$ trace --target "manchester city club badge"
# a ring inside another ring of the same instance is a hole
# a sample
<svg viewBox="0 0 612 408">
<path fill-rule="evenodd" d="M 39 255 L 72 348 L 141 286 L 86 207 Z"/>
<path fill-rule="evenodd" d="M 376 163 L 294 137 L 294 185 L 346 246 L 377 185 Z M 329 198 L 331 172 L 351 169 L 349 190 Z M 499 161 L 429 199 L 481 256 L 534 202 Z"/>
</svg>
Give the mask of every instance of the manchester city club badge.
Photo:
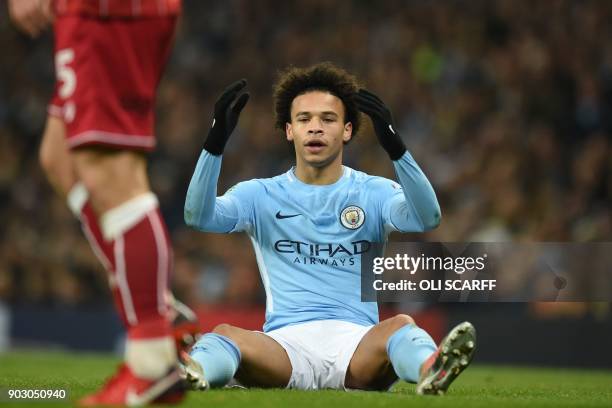
<svg viewBox="0 0 612 408">
<path fill-rule="evenodd" d="M 360 227 L 364 223 L 365 219 L 365 213 L 360 207 L 356 206 L 348 206 L 341 211 L 340 220 L 343 226 L 348 229 L 356 229 Z"/>
</svg>

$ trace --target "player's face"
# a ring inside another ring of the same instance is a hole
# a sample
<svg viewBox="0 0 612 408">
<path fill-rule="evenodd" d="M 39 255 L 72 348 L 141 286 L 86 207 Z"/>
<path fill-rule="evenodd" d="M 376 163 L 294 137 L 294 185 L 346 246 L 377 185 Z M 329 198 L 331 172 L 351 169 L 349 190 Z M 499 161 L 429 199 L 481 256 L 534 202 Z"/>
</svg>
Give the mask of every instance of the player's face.
<svg viewBox="0 0 612 408">
<path fill-rule="evenodd" d="M 352 135 L 352 123 L 344 123 L 345 111 L 342 101 L 337 97 L 327 92 L 319 91 L 313 91 L 297 96 L 293 101 L 291 107 L 291 123 L 287 123 L 286 128 L 287 140 L 292 141 L 295 147 L 297 159 L 305 164 L 315 167 L 324 167 L 336 161 L 340 161 L 343 144 L 349 141 Z"/>
</svg>

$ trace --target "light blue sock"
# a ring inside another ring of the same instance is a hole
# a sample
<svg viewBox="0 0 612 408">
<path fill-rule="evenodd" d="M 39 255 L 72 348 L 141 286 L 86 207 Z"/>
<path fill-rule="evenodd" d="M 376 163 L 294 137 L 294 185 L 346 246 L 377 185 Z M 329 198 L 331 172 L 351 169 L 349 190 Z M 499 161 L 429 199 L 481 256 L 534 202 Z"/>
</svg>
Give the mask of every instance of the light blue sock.
<svg viewBox="0 0 612 408">
<path fill-rule="evenodd" d="M 437 346 L 429 334 L 422 329 L 413 324 L 409 324 L 397 330 L 397 331 L 389 337 L 387 344 L 387 354 L 398 377 L 403 380 L 408 382 L 417 383 L 419 376 L 419 370 L 422 364 L 437 350 Z"/>
<path fill-rule="evenodd" d="M 201 365 L 204 371 L 206 380 L 208 381 L 211 387 L 221 387 L 225 385 L 232 379 L 238 368 L 240 362 L 241 356 L 240 350 L 233 340 L 225 336 L 214 333 L 208 333 L 201 337 L 193 347 L 190 353 L 191 357 Z"/>
</svg>

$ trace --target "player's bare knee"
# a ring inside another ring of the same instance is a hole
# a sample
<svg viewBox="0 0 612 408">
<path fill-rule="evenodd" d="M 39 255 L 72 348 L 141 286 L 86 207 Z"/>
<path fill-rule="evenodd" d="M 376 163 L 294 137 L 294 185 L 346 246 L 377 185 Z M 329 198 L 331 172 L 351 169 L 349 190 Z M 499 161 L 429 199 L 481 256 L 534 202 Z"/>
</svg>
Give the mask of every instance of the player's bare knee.
<svg viewBox="0 0 612 408">
<path fill-rule="evenodd" d="M 216 325 L 212 331 L 212 333 L 218 334 L 227 337 L 231 338 L 231 336 L 234 331 L 234 327 L 228 324 L 224 323 L 222 324 Z"/>
<path fill-rule="evenodd" d="M 399 314 L 395 316 L 385 320 L 380 324 L 379 328 L 379 332 L 378 340 L 375 344 L 375 348 L 376 352 L 383 356 L 387 357 L 387 343 L 390 337 L 398 330 L 405 326 L 410 324 L 414 324 L 414 319 L 408 315 L 403 314 Z"/>
<path fill-rule="evenodd" d="M 104 201 L 105 194 L 105 190 L 102 184 L 101 176 L 98 172 L 90 170 L 84 171 L 80 170 L 78 175 L 81 182 L 89 194 L 96 207 L 104 207 L 104 205 L 100 205 L 99 203 Z"/>
<path fill-rule="evenodd" d="M 228 338 L 234 342 L 238 347 L 242 354 L 244 355 L 245 349 L 247 343 L 243 341 L 243 336 L 241 336 L 242 329 L 233 326 L 229 324 L 224 323 L 218 325 L 213 328 L 212 333 L 214 333 Z"/>
<path fill-rule="evenodd" d="M 112 209 L 137 196 L 149 191 L 148 180 L 146 170 L 146 161 L 142 154 L 134 152 L 106 150 L 91 148 L 82 148 L 74 151 L 75 163 L 79 178 L 89 193 L 95 208 L 102 212 Z"/>
<path fill-rule="evenodd" d="M 390 319 L 389 318 L 391 327 L 392 325 L 392 330 L 394 331 L 409 324 L 415 324 L 415 323 L 414 319 L 410 316 L 405 314 L 399 314 L 397 315 Z"/>
</svg>

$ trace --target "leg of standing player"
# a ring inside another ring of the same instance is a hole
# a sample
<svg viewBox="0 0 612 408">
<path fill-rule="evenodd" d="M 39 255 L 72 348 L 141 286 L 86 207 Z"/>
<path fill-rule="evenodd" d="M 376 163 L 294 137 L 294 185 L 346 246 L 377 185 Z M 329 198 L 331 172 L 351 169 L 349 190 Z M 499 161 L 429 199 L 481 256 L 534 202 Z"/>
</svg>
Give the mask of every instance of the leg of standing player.
<svg viewBox="0 0 612 408">
<path fill-rule="evenodd" d="M 144 151 L 153 148 L 153 106 L 155 89 L 171 43 L 174 20 L 170 18 L 134 20 L 103 20 L 68 17 L 56 20 L 56 69 L 60 82 L 57 93 L 62 103 L 60 114 L 66 127 L 61 128 L 54 118 L 50 118 L 41 151 L 41 161 L 50 174 L 51 181 L 61 193 L 66 194 L 71 209 L 81 219 L 84 231 L 98 256 L 108 271 L 117 307 L 127 328 L 126 369 L 119 370 L 118 377 L 100 392 L 81 401 L 84 405 L 128 403 L 130 398 L 141 403 L 151 402 L 178 383 L 177 357 L 170 319 L 168 285 L 172 262 L 172 251 L 167 230 L 160 212 L 156 196 L 150 191 Z M 65 159 L 71 164 L 76 183 L 67 176 L 71 172 L 54 162 L 53 157 Z M 115 38 L 123 47 L 116 48 L 109 38 Z M 151 41 L 148 47 L 138 47 L 144 41 Z M 66 135 L 64 142 L 58 140 L 61 133 Z M 86 31 L 86 36 L 74 35 Z M 97 53 L 88 52 L 92 47 Z"/>
<path fill-rule="evenodd" d="M 72 156 L 65 142 L 66 131 L 64 123 L 60 117 L 50 114 L 47 119 L 39 154 L 41 166 L 54 189 L 62 197 L 68 200 L 68 205 L 77 218 L 81 220 L 82 229 L 93 250 L 109 275 L 112 293 L 118 310 L 124 323 L 128 324 L 122 297 L 115 279 L 111 279 L 114 275 L 114 260 L 112 246 L 104 240 L 87 191 L 82 182 L 78 181 Z M 195 325 L 195 323 L 182 323 L 188 325 L 184 327 L 176 326 L 174 335 L 175 339 L 183 339 L 186 333 L 196 333 L 198 329 L 188 327 L 189 324 Z M 189 318 L 191 311 L 177 311 L 181 316 Z"/>
<path fill-rule="evenodd" d="M 72 156 L 65 141 L 66 135 L 66 129 L 62 118 L 55 114 L 49 114 L 47 120 L 39 152 L 39 161 L 50 183 L 58 195 L 67 201 L 68 207 L 81 222 L 82 230 L 94 253 L 101 263 L 108 275 L 114 301 L 124 323 L 127 324 L 126 317 L 123 311 L 122 300 L 114 275 L 114 258 L 112 246 L 103 239 L 102 233 L 88 193 L 83 183 L 78 180 Z M 172 322 L 175 340 L 180 348 L 185 347 L 191 340 L 186 340 L 198 333 L 197 320 L 192 311 L 173 298 L 171 303 L 176 322 Z M 61 108 L 54 106 L 50 110 L 57 111 Z"/>
<path fill-rule="evenodd" d="M 111 243 L 114 262 L 114 278 L 121 299 L 120 304 L 122 314 L 128 326 L 128 343 L 126 351 L 127 363 L 138 377 L 160 378 L 175 362 L 174 344 L 170 336 L 170 328 L 167 292 L 172 255 L 167 232 L 159 211 L 157 200 L 150 190 L 146 170 L 146 159 L 142 153 L 122 150 L 109 150 L 92 147 L 75 149 L 71 152 L 79 179 L 88 193 L 95 212 L 99 217 L 101 230 L 106 242 Z M 147 355 L 156 356 L 151 359 Z"/>
<path fill-rule="evenodd" d="M 70 153 L 65 142 L 65 125 L 61 119 L 53 115 L 49 115 L 40 149 L 40 162 L 51 184 L 60 195 L 67 198 L 70 207 L 81 220 L 84 232 L 96 254 L 111 276 L 111 288 L 122 319 L 129 326 L 135 326 L 135 305 L 125 303 L 144 298 L 156 297 L 154 301 L 148 303 L 160 303 L 161 307 L 166 308 L 165 296 L 157 294 L 157 288 L 144 287 L 143 293 L 138 292 L 139 284 L 134 285 L 138 294 L 121 292 L 121 286 L 117 284 L 118 279 L 113 276 L 115 269 L 115 260 L 113 248 L 102 236 L 96 214 L 99 211 L 103 213 L 133 198 L 149 192 L 146 174 L 146 164 L 143 156 L 139 153 L 127 152 L 113 152 L 97 153 L 94 148 Z M 149 248 L 150 252 L 146 257 L 155 259 L 153 255 L 155 251 L 167 244 L 167 237 L 160 234 L 154 238 L 155 248 Z M 152 266 L 143 265 L 142 273 L 158 272 L 160 266 L 156 261 Z M 161 371 L 167 370 L 174 361 L 174 356 L 163 368 L 152 372 L 156 375 Z M 161 349 L 162 355 L 174 355 L 167 345 Z M 99 154 L 107 159 L 100 159 L 101 165 L 94 159 Z M 85 167 L 78 176 L 75 167 Z M 102 196 L 104 200 L 94 201 L 96 196 Z M 167 284 L 162 284 L 159 290 L 166 290 Z M 134 177 L 121 177 L 120 174 L 130 174 Z M 143 367 L 143 371 L 149 373 L 150 367 Z M 92 204 L 99 210 L 94 213 Z M 172 262 L 167 258 L 166 265 Z M 173 344 L 165 339 L 164 343 Z M 158 315 L 158 309 L 152 315 Z M 168 324 L 163 322 L 164 328 Z M 88 163 L 81 164 L 82 160 Z"/>
<path fill-rule="evenodd" d="M 89 194 L 83 183 L 79 179 L 76 172 L 73 155 L 68 148 L 65 140 L 66 136 L 66 128 L 62 118 L 55 114 L 48 115 L 39 153 L 39 160 L 47 178 L 57 194 L 67 201 L 68 207 L 81 222 L 82 229 L 94 253 L 109 275 L 109 281 L 114 300 L 123 322 L 127 324 L 121 297 L 114 275 L 114 256 L 112 246 L 104 240 Z M 58 106 L 51 106 L 57 110 Z"/>
<path fill-rule="evenodd" d="M 149 191 L 144 154 L 120 149 L 130 136 L 145 135 L 146 147 L 151 148 L 154 93 L 167 57 L 180 4 L 177 0 L 172 3 L 152 2 L 131 9 L 132 15 L 169 16 L 157 19 L 101 19 L 84 4 L 72 3 L 80 9 L 67 9 L 65 2 L 61 13 L 53 13 L 51 0 L 12 0 L 9 4 L 10 16 L 19 27 L 34 37 L 55 18 L 55 59 L 58 84 L 56 99 L 62 102 L 48 119 L 40 152 L 40 161 L 55 189 L 66 198 L 71 209 L 80 219 L 85 233 L 97 255 L 111 275 L 111 286 L 115 287 L 118 308 L 128 329 L 127 364 L 102 391 L 81 401 L 85 405 L 114 404 L 141 405 L 153 401 L 177 384 L 176 355 L 170 329 L 167 289 L 172 254 L 165 225 L 158 208 L 157 198 Z M 77 148 L 88 143 L 114 145 L 119 148 L 112 151 L 91 147 Z M 113 11 L 116 17 L 126 17 L 119 3 Z M 80 140 L 71 144 L 66 142 L 65 137 L 81 136 Z M 86 10 L 92 18 L 82 18 Z M 171 369 L 175 374 L 162 377 Z M 173 395 L 163 401 L 177 400 Z M 110 10 L 106 8 L 104 13 L 107 18 Z"/>
</svg>

